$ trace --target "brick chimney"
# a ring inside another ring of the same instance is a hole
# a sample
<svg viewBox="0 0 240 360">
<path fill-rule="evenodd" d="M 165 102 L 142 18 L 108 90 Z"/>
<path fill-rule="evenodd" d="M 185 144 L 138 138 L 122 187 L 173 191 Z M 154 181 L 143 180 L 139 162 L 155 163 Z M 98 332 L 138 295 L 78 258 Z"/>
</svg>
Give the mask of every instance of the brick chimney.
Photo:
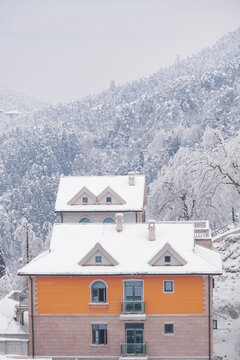
<svg viewBox="0 0 240 360">
<path fill-rule="evenodd" d="M 128 178 L 129 184 L 130 186 L 134 186 L 135 184 L 135 176 L 134 172 L 130 172 L 128 173 L 129 179 Z"/>
<path fill-rule="evenodd" d="M 155 239 L 155 227 L 156 221 L 154 220 L 148 220 L 147 223 L 148 223 L 149 237 L 149 241 L 154 241 Z"/>
<path fill-rule="evenodd" d="M 116 228 L 118 232 L 121 232 L 123 229 L 123 213 L 117 213 L 115 217 L 116 219 Z"/>
</svg>

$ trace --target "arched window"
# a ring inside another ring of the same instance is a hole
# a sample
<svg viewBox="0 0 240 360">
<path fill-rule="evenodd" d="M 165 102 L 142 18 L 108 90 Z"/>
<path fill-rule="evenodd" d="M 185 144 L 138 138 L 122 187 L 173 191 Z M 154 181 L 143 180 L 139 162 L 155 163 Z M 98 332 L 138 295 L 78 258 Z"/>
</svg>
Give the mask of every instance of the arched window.
<svg viewBox="0 0 240 360">
<path fill-rule="evenodd" d="M 107 286 L 106 286 L 105 282 L 98 280 L 93 283 L 92 282 L 91 289 L 91 302 L 97 303 L 102 302 L 106 302 L 106 290 Z"/>
<path fill-rule="evenodd" d="M 85 218 L 80 219 L 79 223 L 84 224 L 91 223 L 90 219 L 89 219 L 85 217 Z"/>
<path fill-rule="evenodd" d="M 115 220 L 114 219 L 109 217 L 110 218 L 105 218 L 103 222 L 104 223 L 115 223 Z"/>
</svg>

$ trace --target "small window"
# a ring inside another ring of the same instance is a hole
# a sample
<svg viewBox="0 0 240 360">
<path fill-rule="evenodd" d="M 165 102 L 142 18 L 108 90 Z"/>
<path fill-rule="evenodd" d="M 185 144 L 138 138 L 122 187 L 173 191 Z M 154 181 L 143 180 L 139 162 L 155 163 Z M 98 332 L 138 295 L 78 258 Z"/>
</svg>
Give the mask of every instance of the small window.
<svg viewBox="0 0 240 360">
<path fill-rule="evenodd" d="M 107 344 L 107 325 L 105 324 L 92 324 L 92 343 L 95 344 L 99 345 L 102 344 Z"/>
<path fill-rule="evenodd" d="M 115 223 L 114 219 L 112 218 L 105 218 L 103 222 L 104 223 Z"/>
<path fill-rule="evenodd" d="M 95 256 L 95 262 L 97 263 L 101 263 L 102 261 L 102 256 Z"/>
<path fill-rule="evenodd" d="M 87 204 L 88 202 L 88 197 L 84 197 L 82 198 L 83 204 Z"/>
<path fill-rule="evenodd" d="M 81 219 L 80 219 L 79 223 L 84 224 L 91 223 L 91 221 L 87 218 L 83 218 Z"/>
<path fill-rule="evenodd" d="M 217 329 L 217 320 L 213 319 L 213 329 Z"/>
<path fill-rule="evenodd" d="M 171 263 L 171 256 L 165 256 L 165 263 L 167 264 Z"/>
<path fill-rule="evenodd" d="M 106 203 L 112 203 L 112 197 L 108 196 L 107 198 L 106 196 Z"/>
<path fill-rule="evenodd" d="M 173 334 L 174 332 L 174 324 L 164 324 L 164 334 Z"/>
<path fill-rule="evenodd" d="M 172 280 L 164 280 L 164 292 L 167 293 L 165 292 L 169 293 L 173 293 L 174 291 L 174 281 Z"/>
<path fill-rule="evenodd" d="M 91 287 L 91 301 L 95 303 L 102 303 L 106 302 L 106 284 L 102 281 L 98 280 L 94 282 Z"/>
</svg>

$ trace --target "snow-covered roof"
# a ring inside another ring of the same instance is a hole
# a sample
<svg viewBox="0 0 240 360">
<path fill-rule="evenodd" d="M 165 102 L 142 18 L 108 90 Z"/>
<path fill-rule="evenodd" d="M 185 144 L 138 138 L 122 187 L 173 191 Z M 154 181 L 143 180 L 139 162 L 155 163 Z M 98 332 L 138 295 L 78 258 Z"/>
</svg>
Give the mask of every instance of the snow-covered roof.
<svg viewBox="0 0 240 360">
<path fill-rule="evenodd" d="M 117 233 L 115 224 L 91 224 L 87 225 L 75 224 L 57 224 L 54 226 L 51 243 L 50 250 L 40 255 L 18 272 L 21 275 L 105 275 L 136 274 L 221 274 L 221 262 L 219 254 L 212 250 L 203 248 L 194 244 L 194 224 L 162 224 L 156 224 L 156 241 L 148 241 L 149 235 L 148 224 L 123 224 L 123 231 Z M 148 263 L 163 247 L 167 242 L 187 263 L 182 266 L 167 265 L 161 266 L 152 266 Z M 117 265 L 111 266 L 102 266 L 96 265 L 88 266 L 80 265 L 81 260 L 88 255 L 98 242 L 110 256 L 116 260 Z"/>
<path fill-rule="evenodd" d="M 140 211 L 144 208 L 145 182 L 145 176 L 141 175 L 135 175 L 135 185 L 130 186 L 128 180 L 129 176 L 77 176 L 61 177 L 56 201 L 55 210 L 56 212 L 65 211 L 94 211 L 92 212 L 101 211 Z M 108 204 L 86 205 L 70 205 L 69 202 L 80 192 L 83 187 L 87 187 L 95 196 L 99 196 L 108 186 L 126 202 L 121 205 Z"/>
<path fill-rule="evenodd" d="M 10 336 L 17 335 L 25 335 L 28 331 L 28 323 L 27 323 L 23 326 L 18 322 L 14 319 L 15 313 L 15 306 L 19 304 L 19 301 L 15 300 L 13 294 L 14 296 L 14 291 L 11 292 L 11 293 L 7 295 L 2 299 L 0 301 L 0 335 Z"/>
</svg>

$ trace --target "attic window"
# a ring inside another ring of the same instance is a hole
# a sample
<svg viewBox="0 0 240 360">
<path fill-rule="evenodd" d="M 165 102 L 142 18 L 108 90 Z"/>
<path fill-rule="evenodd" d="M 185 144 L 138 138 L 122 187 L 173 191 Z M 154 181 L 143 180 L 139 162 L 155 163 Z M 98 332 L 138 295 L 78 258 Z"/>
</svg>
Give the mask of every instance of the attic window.
<svg viewBox="0 0 240 360">
<path fill-rule="evenodd" d="M 106 196 L 106 203 L 110 204 L 111 202 L 112 204 L 112 197 L 108 196 L 107 198 Z"/>
<path fill-rule="evenodd" d="M 165 264 L 170 264 L 171 262 L 171 256 L 165 256 L 164 258 Z"/>
<path fill-rule="evenodd" d="M 87 204 L 88 202 L 88 197 L 84 197 L 82 198 L 83 204 Z"/>
<path fill-rule="evenodd" d="M 98 263 L 102 263 L 102 256 L 95 256 L 95 262 Z"/>
</svg>

